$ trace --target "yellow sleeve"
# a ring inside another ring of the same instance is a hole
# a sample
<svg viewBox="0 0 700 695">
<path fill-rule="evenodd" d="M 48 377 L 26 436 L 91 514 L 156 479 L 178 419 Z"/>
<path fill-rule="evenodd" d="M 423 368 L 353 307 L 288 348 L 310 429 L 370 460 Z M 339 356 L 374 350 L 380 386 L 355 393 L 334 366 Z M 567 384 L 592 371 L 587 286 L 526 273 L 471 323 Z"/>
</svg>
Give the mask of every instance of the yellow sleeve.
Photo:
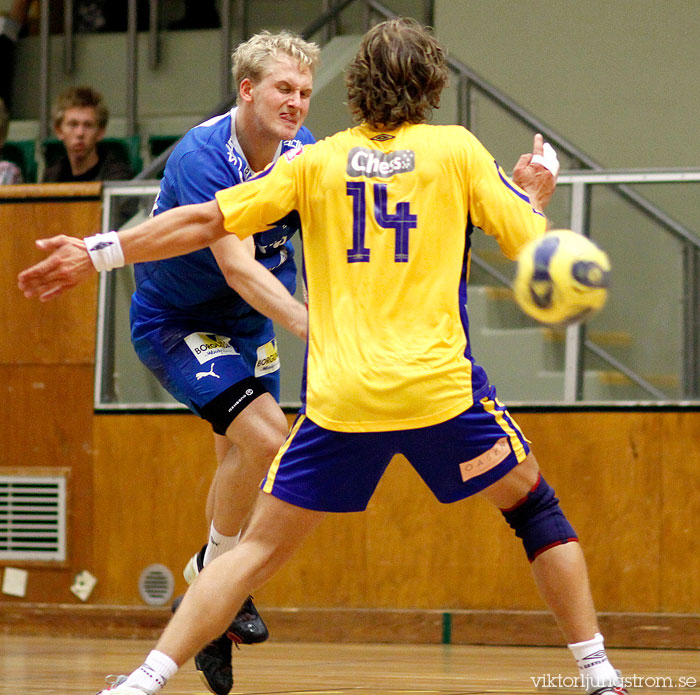
<svg viewBox="0 0 700 695">
<path fill-rule="evenodd" d="M 273 226 L 278 221 L 297 206 L 297 171 L 300 167 L 302 149 L 283 153 L 276 162 L 256 177 L 247 181 L 217 192 L 216 199 L 224 218 L 224 228 L 242 239 Z"/>
<path fill-rule="evenodd" d="M 534 209 L 527 194 L 506 175 L 496 161 L 477 139 L 472 137 L 467 161 L 469 188 L 471 221 L 476 226 L 495 238 L 504 254 L 511 259 L 515 259 L 523 246 L 532 239 L 542 235 L 546 231 L 547 221 L 544 215 Z"/>
</svg>

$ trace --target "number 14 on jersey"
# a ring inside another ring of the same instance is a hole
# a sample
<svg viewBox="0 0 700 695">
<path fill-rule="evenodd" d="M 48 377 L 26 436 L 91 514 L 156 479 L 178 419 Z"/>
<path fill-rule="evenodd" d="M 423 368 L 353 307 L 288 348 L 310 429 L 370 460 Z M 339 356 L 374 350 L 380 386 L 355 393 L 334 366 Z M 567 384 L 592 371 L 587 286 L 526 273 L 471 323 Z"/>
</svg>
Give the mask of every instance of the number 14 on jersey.
<svg viewBox="0 0 700 695">
<path fill-rule="evenodd" d="M 349 263 L 362 262 L 370 262 L 370 249 L 365 246 L 366 224 L 366 217 L 368 213 L 373 214 L 376 222 L 382 228 L 395 230 L 395 247 L 394 260 L 398 263 L 408 262 L 409 250 L 409 231 L 417 227 L 417 216 L 410 212 L 410 205 L 407 201 L 398 203 L 393 214 L 389 214 L 387 199 L 387 184 L 375 183 L 373 187 L 374 204 L 373 209 L 367 210 L 366 187 L 366 182 L 347 182 L 346 187 L 347 195 L 352 198 L 353 210 L 353 247 L 347 250 L 347 259 Z"/>
</svg>

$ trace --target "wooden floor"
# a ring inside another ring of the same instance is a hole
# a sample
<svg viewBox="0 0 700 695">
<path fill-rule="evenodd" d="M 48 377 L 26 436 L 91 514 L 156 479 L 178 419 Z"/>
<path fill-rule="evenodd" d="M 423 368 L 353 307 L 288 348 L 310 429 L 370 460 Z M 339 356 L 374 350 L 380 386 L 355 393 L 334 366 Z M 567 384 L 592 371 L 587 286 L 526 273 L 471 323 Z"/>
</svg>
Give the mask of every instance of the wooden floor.
<svg viewBox="0 0 700 695">
<path fill-rule="evenodd" d="M 234 688 L 231 694 L 345 695 L 456 695 L 550 693 L 564 695 L 582 692 L 571 683 L 577 674 L 566 648 L 506 647 L 327 644 L 271 642 L 234 651 Z M 0 694 L 10 695 L 66 693 L 92 695 L 103 687 L 105 674 L 128 673 L 140 664 L 153 643 L 149 640 L 60 638 L 0 634 Z M 610 650 L 611 659 L 627 678 L 638 678 L 640 687 L 630 689 L 630 693 L 700 693 L 700 655 L 699 651 L 649 650 Z M 190 662 L 173 677 L 163 695 L 203 694 L 207 692 Z"/>
</svg>

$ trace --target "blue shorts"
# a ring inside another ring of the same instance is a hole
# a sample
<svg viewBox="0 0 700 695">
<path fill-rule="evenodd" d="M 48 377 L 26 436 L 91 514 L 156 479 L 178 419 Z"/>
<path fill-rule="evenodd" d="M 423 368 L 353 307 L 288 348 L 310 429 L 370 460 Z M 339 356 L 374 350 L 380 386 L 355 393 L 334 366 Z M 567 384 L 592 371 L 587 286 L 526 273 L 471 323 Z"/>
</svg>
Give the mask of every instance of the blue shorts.
<svg viewBox="0 0 700 695">
<path fill-rule="evenodd" d="M 280 365 L 272 321 L 262 316 L 256 315 L 232 321 L 175 317 L 169 318 L 164 312 L 153 310 L 151 314 L 143 304 L 132 302 L 132 343 L 139 358 L 172 396 L 211 423 L 215 432 L 224 435 L 228 426 L 242 410 L 260 394 L 268 392 L 279 400 L 279 373 Z"/>
<path fill-rule="evenodd" d="M 403 454 L 440 502 L 448 503 L 463 499 L 481 491 L 504 476 L 527 456 L 530 450 L 527 440 L 504 406 L 496 398 L 495 388 L 489 384 L 471 408 L 451 420 L 429 427 L 387 432 L 347 433 L 327 430 L 315 424 L 303 414 L 298 417 L 287 440 L 278 453 L 261 485 L 264 491 L 294 505 L 313 510 L 333 512 L 351 512 L 364 510 L 391 459 L 397 454 Z"/>
</svg>

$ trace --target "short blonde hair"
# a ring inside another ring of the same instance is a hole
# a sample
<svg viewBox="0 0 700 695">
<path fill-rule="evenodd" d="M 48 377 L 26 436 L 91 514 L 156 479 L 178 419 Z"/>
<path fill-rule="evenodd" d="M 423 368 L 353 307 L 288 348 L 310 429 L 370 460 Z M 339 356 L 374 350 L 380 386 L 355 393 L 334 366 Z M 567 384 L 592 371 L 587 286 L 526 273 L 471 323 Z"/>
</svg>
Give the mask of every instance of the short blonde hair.
<svg viewBox="0 0 700 695">
<path fill-rule="evenodd" d="M 432 109 L 439 107 L 440 95 L 448 81 L 448 70 L 444 51 L 430 31 L 411 18 L 395 18 L 378 24 L 367 32 L 355 57 L 348 68 L 345 81 L 348 92 L 348 104 L 355 121 L 365 121 L 373 126 L 392 130 L 404 123 L 421 123 L 426 121 Z"/>
<path fill-rule="evenodd" d="M 313 74 L 319 62 L 320 49 L 317 44 L 305 40 L 301 37 L 286 30 L 274 35 L 266 30 L 256 34 L 236 48 L 232 56 L 232 72 L 237 89 L 245 78 L 249 79 L 254 83 L 260 82 L 265 76 L 271 60 L 279 54 L 287 55 L 298 62 L 301 67 L 306 68 Z"/>
<path fill-rule="evenodd" d="M 109 119 L 109 111 L 103 100 L 102 94 L 87 85 L 81 87 L 71 87 L 65 90 L 58 96 L 54 105 L 52 115 L 54 127 L 58 129 L 61 125 L 66 111 L 72 108 L 94 108 L 96 114 L 98 127 L 105 130 Z"/>
<path fill-rule="evenodd" d="M 9 122 L 10 120 L 8 111 L 3 100 L 0 97 L 0 150 L 4 145 L 7 138 L 9 127 Z"/>
</svg>

